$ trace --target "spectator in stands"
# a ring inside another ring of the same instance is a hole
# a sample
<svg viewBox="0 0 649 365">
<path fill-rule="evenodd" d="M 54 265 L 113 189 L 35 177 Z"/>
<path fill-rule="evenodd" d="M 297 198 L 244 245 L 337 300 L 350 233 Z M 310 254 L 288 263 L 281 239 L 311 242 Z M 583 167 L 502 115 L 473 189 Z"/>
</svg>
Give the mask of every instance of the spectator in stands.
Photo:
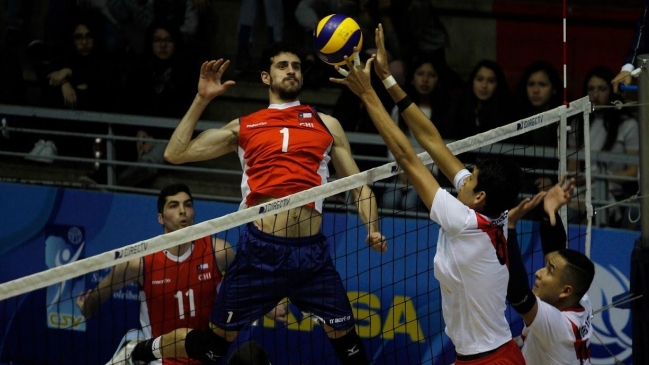
<svg viewBox="0 0 649 365">
<path fill-rule="evenodd" d="M 516 90 L 516 94 L 518 110 L 516 119 L 521 119 L 556 108 L 562 104 L 561 89 L 562 91 L 562 82 L 555 68 L 549 63 L 545 61 L 535 61 L 525 69 Z M 538 146 L 543 146 L 556 147 L 557 143 L 556 126 L 550 126 L 541 129 L 534 133 L 524 134 L 531 138 L 524 142 Z"/>
<path fill-rule="evenodd" d="M 65 51 L 63 57 L 51 63 L 48 75 L 41 80 L 42 87 L 42 102 L 45 106 L 55 108 L 64 108 L 93 111 L 112 111 L 114 103 L 107 102 L 114 93 L 114 83 L 116 74 L 112 65 L 103 52 L 101 40 L 93 23 L 86 19 L 80 19 L 75 22 L 69 34 L 69 45 Z M 91 158 L 93 149 L 94 138 L 81 138 L 61 136 L 52 137 L 53 141 L 45 141 L 44 147 L 37 144 L 27 157 L 32 160 L 43 162 L 51 162 L 51 156 L 60 153 L 64 155 Z M 90 133 L 105 133 L 104 127 L 89 123 L 79 122 L 57 121 L 52 129 Z"/>
<path fill-rule="evenodd" d="M 152 23 L 146 35 L 148 46 L 142 56 L 131 69 L 127 76 L 123 93 L 122 108 L 124 113 L 132 114 L 173 118 L 181 118 L 190 104 L 196 91 L 192 76 L 196 69 L 186 55 L 182 36 L 177 26 L 167 21 L 162 20 Z M 163 152 L 164 148 L 147 142 L 153 148 L 133 148 L 132 142 L 118 143 L 117 151 L 117 158 L 121 160 L 136 160 L 144 162 L 159 163 L 164 163 Z M 145 181 L 155 175 L 155 169 L 141 168 L 129 168 L 120 173 L 120 180 L 124 178 L 124 183 L 134 184 Z M 121 127 L 115 132 L 122 135 L 137 136 L 143 140 L 166 137 L 161 130 L 153 128 L 142 130 L 138 128 Z M 137 159 L 132 153 L 137 150 Z"/>
<path fill-rule="evenodd" d="M 516 90 L 516 120 L 521 119 L 556 108 L 562 104 L 562 82 L 555 68 L 546 61 L 535 61 L 525 69 Z M 525 133 L 520 137 L 514 138 L 512 142 L 528 145 L 553 148 L 557 148 L 558 144 L 556 124 L 540 128 L 533 133 Z M 556 174 L 526 174 L 524 177 L 522 193 L 534 194 L 541 190 L 547 190 L 556 184 Z M 524 168 L 556 170 L 558 165 L 557 160 L 535 156 L 528 156 L 518 159 L 519 164 Z M 533 149 L 534 154 L 545 153 L 545 149 Z M 543 213 L 537 209 L 533 212 L 537 218 Z"/>
<path fill-rule="evenodd" d="M 441 127 L 445 119 L 449 104 L 449 95 L 446 88 L 444 69 L 437 58 L 426 55 L 421 55 L 415 59 L 411 67 L 412 71 L 409 78 L 409 82 L 404 88 L 423 113 L 436 125 Z M 407 178 L 404 174 L 400 174 L 397 181 L 404 186 L 386 191 L 383 196 L 382 205 L 385 208 L 400 210 L 425 207 L 412 185 L 407 185 Z M 391 110 L 391 116 L 412 142 L 416 153 L 420 153 L 424 151 L 414 139 L 412 134 L 396 106 Z M 394 160 L 392 153 L 388 151 L 388 158 Z"/>
<path fill-rule="evenodd" d="M 621 100 L 621 95 L 613 93 L 612 81 L 615 75 L 611 69 L 602 66 L 592 69 L 587 75 L 584 82 L 584 91 L 589 97 L 595 109 L 590 118 L 590 146 L 591 152 L 607 152 L 633 155 L 637 155 L 639 150 L 639 122 L 624 111 L 611 107 L 612 101 Z M 595 183 L 599 180 L 593 181 L 593 194 L 594 198 L 613 200 L 621 200 L 627 198 L 637 192 L 638 188 L 637 183 L 611 180 L 604 180 L 602 184 Z M 591 173 L 625 177 L 636 177 L 638 173 L 638 165 L 614 162 L 599 161 L 591 164 Z M 574 121 L 571 127 L 578 132 L 570 134 L 569 145 L 574 148 L 583 147 L 583 137 L 580 133 L 580 121 Z M 609 212 L 608 221 L 609 225 L 619 226 L 623 217 L 620 209 L 612 208 Z M 576 173 L 583 171 L 576 160 L 569 160 L 569 171 Z M 601 187 L 605 187 L 607 193 L 597 193 Z M 578 185 L 583 185 L 585 182 L 583 178 L 577 180 Z"/>
<path fill-rule="evenodd" d="M 482 60 L 476 64 L 471 73 L 468 82 L 465 86 L 451 112 L 447 122 L 448 133 L 444 134 L 454 139 L 461 139 L 499 127 L 513 121 L 513 114 L 511 110 L 511 97 L 504 73 L 499 64 L 490 60 Z"/>
<path fill-rule="evenodd" d="M 152 23 L 146 34 L 147 45 L 142 56 L 133 66 L 127 75 L 122 106 L 124 112 L 132 114 L 178 118 L 183 116 L 195 93 L 195 87 L 190 76 L 197 70 L 187 56 L 182 36 L 177 26 L 170 22 L 161 20 Z"/>
<path fill-rule="evenodd" d="M 71 45 L 61 60 L 54 62 L 46 81 L 49 87 L 44 90 L 44 102 L 47 107 L 63 107 L 86 110 L 99 111 L 110 111 L 112 103 L 106 103 L 106 97 L 110 95 L 111 82 L 116 77 L 113 69 L 102 48 L 102 41 L 94 23 L 85 19 L 81 19 L 75 24 L 71 33 Z"/>
<path fill-rule="evenodd" d="M 130 46 L 134 49 L 136 54 L 140 54 L 147 51 L 148 45 L 146 32 L 156 20 L 165 20 L 179 28 L 180 33 L 186 42 L 192 39 L 195 35 L 198 28 L 198 14 L 195 6 L 194 1 L 198 1 L 202 3 L 202 0 L 108 0 L 108 9 L 113 18 L 119 23 L 123 30 Z M 176 43 L 181 39 L 175 39 Z"/>
<path fill-rule="evenodd" d="M 256 19 L 258 0 L 242 0 L 238 26 L 237 45 L 237 60 L 235 72 L 239 75 L 247 77 L 253 75 L 258 78 L 258 72 L 253 67 L 251 50 L 253 41 L 253 30 Z M 268 40 L 268 45 L 283 40 L 284 20 L 283 0 L 263 0 L 265 10 Z"/>
</svg>

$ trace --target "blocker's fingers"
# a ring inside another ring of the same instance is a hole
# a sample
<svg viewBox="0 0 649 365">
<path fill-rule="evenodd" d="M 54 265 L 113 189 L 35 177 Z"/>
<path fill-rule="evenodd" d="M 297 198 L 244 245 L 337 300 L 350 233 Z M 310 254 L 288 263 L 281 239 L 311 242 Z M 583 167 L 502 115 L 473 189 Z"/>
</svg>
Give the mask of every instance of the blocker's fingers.
<svg viewBox="0 0 649 365">
<path fill-rule="evenodd" d="M 349 73 L 348 71 L 344 69 L 339 67 L 340 68 L 337 68 L 338 73 L 342 75 L 343 77 L 347 77 Z"/>
<path fill-rule="evenodd" d="M 354 54 L 354 66 L 360 66 L 361 64 L 360 60 L 359 53 L 357 50 Z"/>
</svg>

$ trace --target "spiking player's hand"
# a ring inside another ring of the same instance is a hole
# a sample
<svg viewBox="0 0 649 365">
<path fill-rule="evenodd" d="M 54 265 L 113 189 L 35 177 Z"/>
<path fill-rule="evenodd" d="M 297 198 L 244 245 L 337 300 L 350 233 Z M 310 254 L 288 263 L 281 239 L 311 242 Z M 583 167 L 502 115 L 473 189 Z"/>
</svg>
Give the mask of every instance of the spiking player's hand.
<svg viewBox="0 0 649 365">
<path fill-rule="evenodd" d="M 201 67 L 200 76 L 198 86 L 198 95 L 203 98 L 210 100 L 226 91 L 231 86 L 235 84 L 235 81 L 229 80 L 223 83 L 221 79 L 230 62 L 229 60 L 224 61 L 223 59 L 218 59 L 220 60 L 204 62 Z"/>
<path fill-rule="evenodd" d="M 382 253 L 387 251 L 387 241 L 385 236 L 384 236 L 379 232 L 371 232 L 366 238 L 366 243 L 373 249 L 378 252 Z"/>
</svg>

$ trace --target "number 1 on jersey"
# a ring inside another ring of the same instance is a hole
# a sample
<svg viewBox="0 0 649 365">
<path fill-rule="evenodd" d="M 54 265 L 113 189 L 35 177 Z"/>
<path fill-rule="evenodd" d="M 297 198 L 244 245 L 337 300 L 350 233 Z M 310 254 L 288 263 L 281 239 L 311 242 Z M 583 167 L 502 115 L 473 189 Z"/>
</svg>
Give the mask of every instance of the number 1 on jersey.
<svg viewBox="0 0 649 365">
<path fill-rule="evenodd" d="M 280 130 L 280 133 L 283 134 L 282 148 L 281 151 L 283 152 L 287 152 L 288 148 L 289 138 L 289 129 L 285 127 Z"/>
</svg>

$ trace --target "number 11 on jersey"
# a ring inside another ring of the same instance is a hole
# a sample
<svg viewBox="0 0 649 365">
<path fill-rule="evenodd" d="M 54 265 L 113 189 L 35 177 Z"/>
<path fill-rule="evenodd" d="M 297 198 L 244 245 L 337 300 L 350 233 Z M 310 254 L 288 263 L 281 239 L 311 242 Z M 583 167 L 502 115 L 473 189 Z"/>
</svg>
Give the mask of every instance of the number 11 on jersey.
<svg viewBox="0 0 649 365">
<path fill-rule="evenodd" d="M 178 291 L 174 296 L 177 300 L 178 304 L 179 315 L 180 319 L 185 319 L 184 304 L 184 300 L 182 291 Z M 189 289 L 184 295 L 188 297 L 189 303 L 190 317 L 195 317 L 196 313 L 195 311 L 195 307 L 193 289 Z"/>
</svg>

